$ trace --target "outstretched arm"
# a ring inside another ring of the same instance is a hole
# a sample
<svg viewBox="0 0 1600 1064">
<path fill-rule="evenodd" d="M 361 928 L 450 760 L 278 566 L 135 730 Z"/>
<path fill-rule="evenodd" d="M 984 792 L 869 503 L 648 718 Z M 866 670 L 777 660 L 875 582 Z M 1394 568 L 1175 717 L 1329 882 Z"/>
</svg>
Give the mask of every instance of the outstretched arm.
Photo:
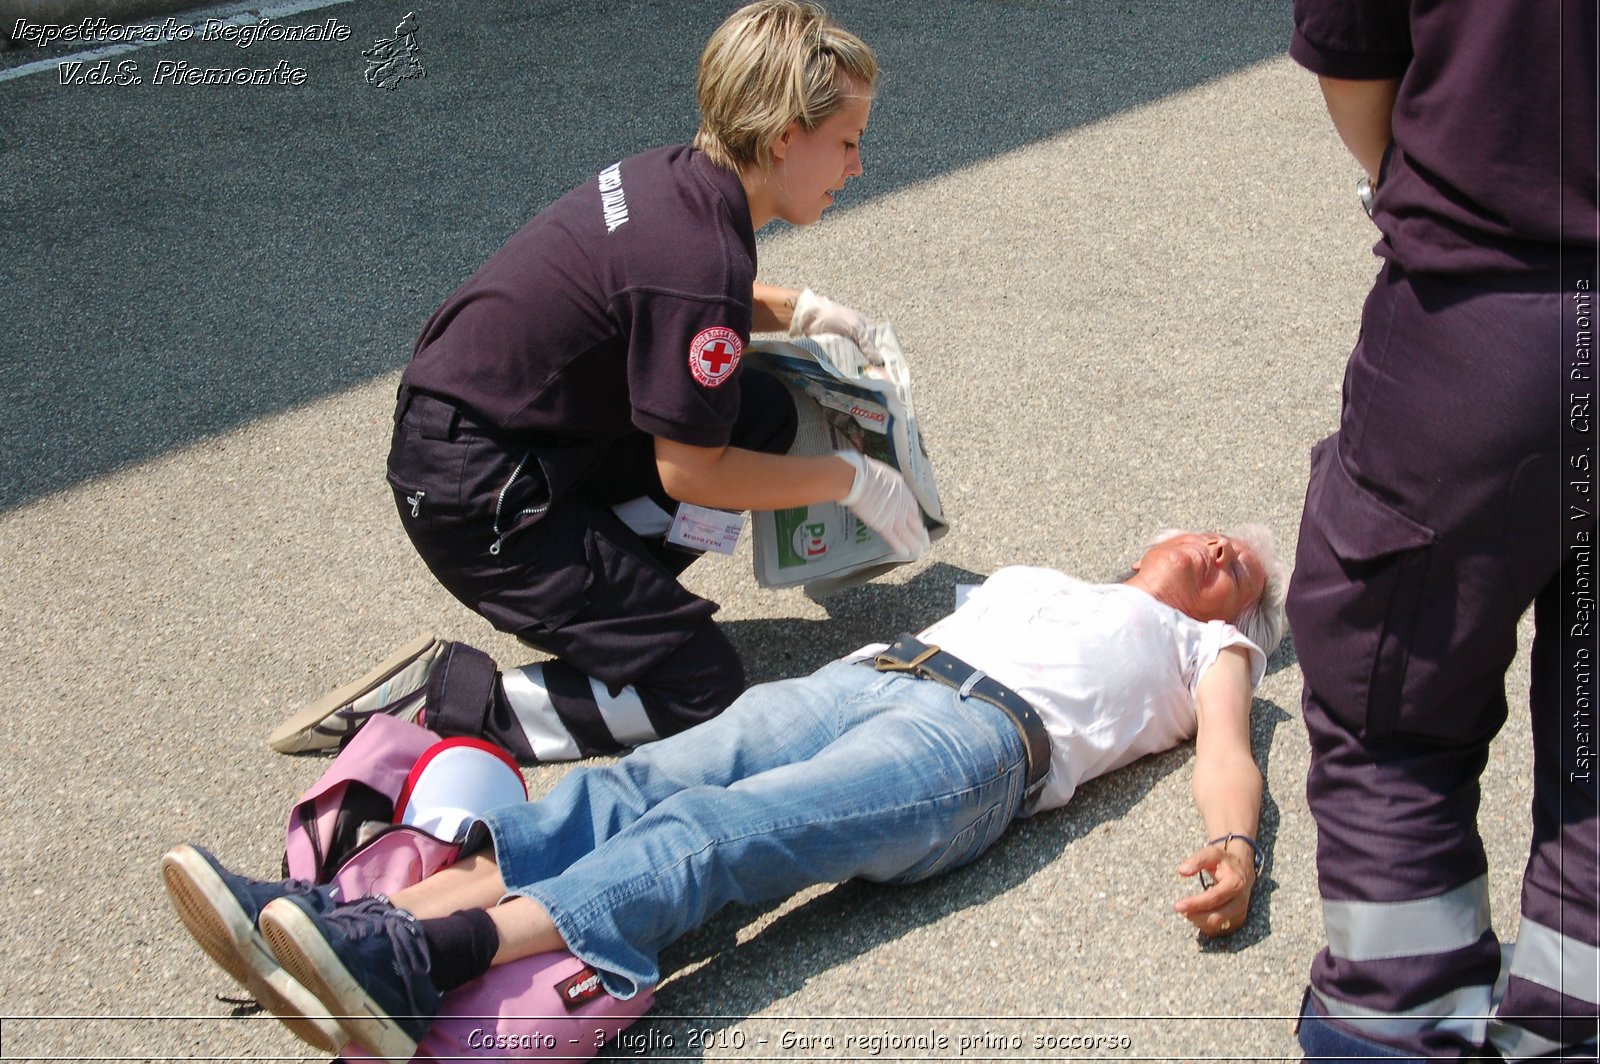
<svg viewBox="0 0 1600 1064">
<path fill-rule="evenodd" d="M 1250 739 L 1250 713 L 1252 701 L 1251 660 L 1245 647 L 1226 647 L 1199 681 L 1196 694 L 1197 716 L 1196 754 L 1192 785 L 1194 800 L 1204 822 L 1208 840 L 1232 835 L 1256 836 L 1261 802 L 1262 779 L 1253 757 Z M 1254 852 L 1246 842 L 1236 839 L 1225 844 L 1207 845 L 1187 856 L 1177 869 L 1186 878 L 1204 871 L 1214 880 L 1203 892 L 1182 897 L 1173 907 L 1203 933 L 1213 936 L 1230 933 L 1243 925 L 1255 879 Z"/>
</svg>

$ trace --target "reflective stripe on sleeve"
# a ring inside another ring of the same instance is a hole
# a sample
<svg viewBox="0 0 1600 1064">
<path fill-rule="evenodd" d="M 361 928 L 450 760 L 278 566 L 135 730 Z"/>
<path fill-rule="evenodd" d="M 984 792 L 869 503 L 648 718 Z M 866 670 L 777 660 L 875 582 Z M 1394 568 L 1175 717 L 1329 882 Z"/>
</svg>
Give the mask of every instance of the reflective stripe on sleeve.
<svg viewBox="0 0 1600 1064">
<path fill-rule="evenodd" d="M 1329 950 L 1334 957 L 1356 962 L 1445 953 L 1474 945 L 1491 926 L 1486 876 L 1479 877 L 1436 897 L 1398 902 L 1345 901 L 1324 899 L 1322 905 Z"/>
</svg>

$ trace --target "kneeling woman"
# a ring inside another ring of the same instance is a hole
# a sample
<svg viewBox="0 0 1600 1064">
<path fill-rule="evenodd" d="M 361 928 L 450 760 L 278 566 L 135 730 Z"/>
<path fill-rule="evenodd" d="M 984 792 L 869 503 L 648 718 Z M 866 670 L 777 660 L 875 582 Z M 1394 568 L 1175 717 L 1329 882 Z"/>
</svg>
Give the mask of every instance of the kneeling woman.
<svg viewBox="0 0 1600 1064">
<path fill-rule="evenodd" d="M 745 686 L 740 657 L 711 619 L 717 605 L 685 590 L 676 578 L 694 557 L 667 546 L 663 537 L 680 502 L 731 510 L 771 510 L 841 500 L 903 556 L 916 557 L 928 543 L 919 508 L 897 472 L 861 454 L 789 456 L 796 416 L 787 391 L 772 377 L 740 366 L 751 331 L 840 332 L 866 345 L 868 323 L 860 313 L 813 294 L 757 285 L 755 232 L 776 218 L 801 226 L 817 221 L 849 179 L 862 173 L 861 150 L 878 70 L 872 51 L 810 2 L 761 0 L 736 12 L 715 32 L 701 57 L 697 89 L 702 124 L 692 147 L 667 147 L 624 159 L 541 211 L 433 314 L 402 377 L 388 471 L 402 523 L 427 566 L 448 590 L 487 621 L 557 660 L 501 671 L 481 650 L 425 637 L 401 649 L 366 676 L 295 713 L 269 740 L 284 753 L 335 748 L 376 711 L 418 719 L 444 734 L 490 737 L 526 761 L 555 761 L 610 752 L 677 732 L 721 712 Z"/>
</svg>

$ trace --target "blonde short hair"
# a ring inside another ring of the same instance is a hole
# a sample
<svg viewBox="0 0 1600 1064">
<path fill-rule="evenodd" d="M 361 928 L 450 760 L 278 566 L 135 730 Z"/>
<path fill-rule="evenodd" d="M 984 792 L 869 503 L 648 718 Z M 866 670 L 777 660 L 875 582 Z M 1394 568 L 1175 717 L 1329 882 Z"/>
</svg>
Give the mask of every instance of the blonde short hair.
<svg viewBox="0 0 1600 1064">
<path fill-rule="evenodd" d="M 792 120 L 808 131 L 841 109 L 852 90 L 872 92 L 879 72 L 875 55 L 864 42 L 835 24 L 820 5 L 804 0 L 759 0 L 737 10 L 713 33 L 700 59 L 696 91 L 702 122 L 693 144 L 719 166 L 737 171 L 749 166 L 770 166 L 772 148 Z"/>
</svg>

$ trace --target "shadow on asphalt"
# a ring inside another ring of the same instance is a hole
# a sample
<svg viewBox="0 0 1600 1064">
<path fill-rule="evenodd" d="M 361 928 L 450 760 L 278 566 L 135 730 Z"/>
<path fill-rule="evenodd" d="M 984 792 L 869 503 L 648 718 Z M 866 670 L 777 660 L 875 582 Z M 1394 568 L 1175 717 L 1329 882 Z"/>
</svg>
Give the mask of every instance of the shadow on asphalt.
<svg viewBox="0 0 1600 1064">
<path fill-rule="evenodd" d="M 148 80 L 140 86 L 66 86 L 50 71 L 0 82 L 0 203 L 0 289 L 7 329 L 0 347 L 0 509 L 9 509 L 83 481 L 370 380 L 400 367 L 433 307 L 541 206 L 620 156 L 692 136 L 694 64 L 706 35 L 734 4 L 728 1 L 590 4 L 467 0 L 429 5 L 418 28 L 426 75 L 385 90 L 366 84 L 360 50 L 392 32 L 393 8 L 360 1 L 316 13 L 339 17 L 354 33 L 346 44 L 257 42 L 247 54 L 227 42 L 162 44 L 131 55 Z M 1280 0 L 1243 0 L 1225 5 L 974 0 L 905 4 L 836 1 L 833 12 L 878 50 L 885 74 L 866 149 L 867 176 L 847 189 L 843 206 L 872 199 L 1167 96 L 1282 53 L 1288 22 Z M 283 58 L 309 72 L 301 87 L 155 86 L 147 82 L 162 58 L 202 66 L 269 66 Z M 1150 151 L 1183 151 L 1185 131 L 1175 129 L 1171 144 Z M 374 452 L 387 445 L 381 422 L 369 431 Z M 5 66 L 27 62 L 26 50 L 11 51 Z"/>
</svg>

